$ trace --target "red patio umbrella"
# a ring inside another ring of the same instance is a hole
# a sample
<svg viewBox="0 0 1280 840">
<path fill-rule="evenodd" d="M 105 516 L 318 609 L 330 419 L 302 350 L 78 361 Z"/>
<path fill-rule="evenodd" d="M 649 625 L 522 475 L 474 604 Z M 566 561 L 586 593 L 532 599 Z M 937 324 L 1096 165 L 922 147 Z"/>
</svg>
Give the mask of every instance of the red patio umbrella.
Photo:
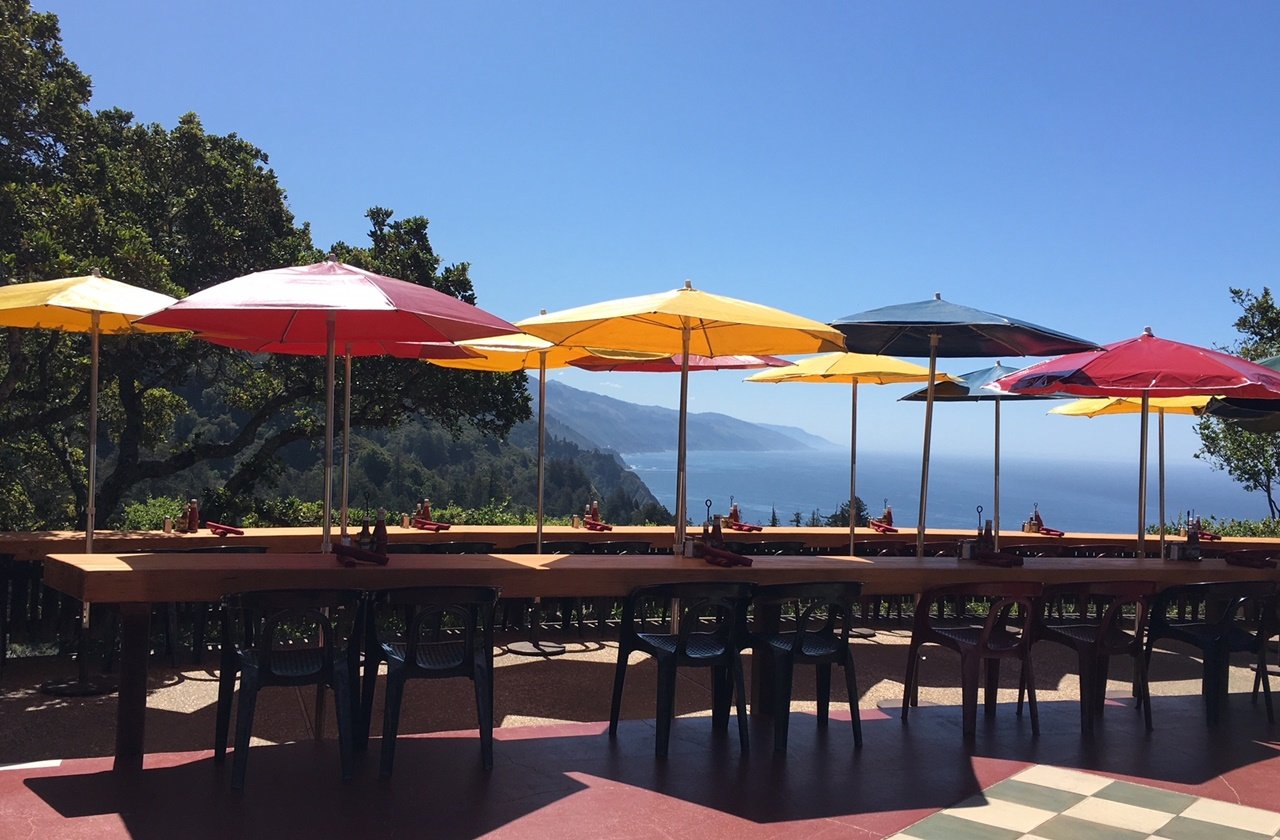
<svg viewBox="0 0 1280 840">
<path fill-rule="evenodd" d="M 321 263 L 256 272 L 212 286 L 140 320 L 147 324 L 187 329 L 222 344 L 238 339 L 264 352 L 295 352 L 284 347 L 319 354 L 321 346 L 326 357 L 326 424 L 322 551 L 330 552 L 335 361 L 339 347 L 370 349 L 399 343 L 448 342 L 506 334 L 517 331 L 513 325 L 463 301 L 427 287 L 380 275 L 342 263 L 332 257 Z"/>
<path fill-rule="evenodd" d="M 1156 337 L 1148 326 L 1138 337 L 1107 345 L 1101 350 L 1069 354 L 1034 365 L 991 383 L 988 387 L 1002 392 L 1020 394 L 1067 394 L 1085 397 L 1141 397 L 1140 469 L 1138 509 L 1138 557 L 1145 556 L 1146 459 L 1148 434 L 1147 417 L 1150 397 L 1168 397 L 1213 395 L 1263 399 L 1280 397 L 1280 372 L 1227 353 Z"/>
</svg>

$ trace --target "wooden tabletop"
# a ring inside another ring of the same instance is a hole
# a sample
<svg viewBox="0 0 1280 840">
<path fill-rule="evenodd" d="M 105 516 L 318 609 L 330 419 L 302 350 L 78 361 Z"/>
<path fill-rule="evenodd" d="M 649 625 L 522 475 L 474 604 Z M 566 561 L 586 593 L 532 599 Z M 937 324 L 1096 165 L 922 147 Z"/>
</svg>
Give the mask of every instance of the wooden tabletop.
<svg viewBox="0 0 1280 840">
<path fill-rule="evenodd" d="M 272 553 L 302 553 L 319 551 L 321 530 L 317 527 L 246 528 L 243 536 L 219 537 L 204 529 L 195 534 L 165 533 L 157 531 L 95 531 L 95 551 L 115 553 L 242 544 L 264 546 Z M 492 542 L 498 552 L 535 541 L 533 526 L 458 525 L 440 534 L 392 526 L 388 530 L 391 543 Z M 9 554 L 20 560 L 38 561 L 52 554 L 83 553 L 85 533 L 72 531 L 0 532 L 0 554 Z M 848 552 L 848 529 L 832 527 L 776 527 L 753 533 L 725 531 L 725 540 L 750 543 L 775 541 L 803 543 L 809 547 Z M 669 548 L 675 537 L 670 526 L 618 526 L 606 533 L 565 526 L 547 526 L 544 536 L 545 541 L 644 541 L 658 548 Z M 1061 539 L 1007 529 L 1001 533 L 1001 546 L 1033 545 L 1051 548 L 1087 544 L 1111 544 L 1132 547 L 1136 541 L 1133 534 L 1071 532 Z M 897 534 L 879 534 L 869 529 L 858 529 L 856 541 L 914 543 L 916 531 L 904 528 Z M 1231 538 L 1207 546 L 1216 549 L 1258 548 L 1277 545 L 1277 540 L 1250 538 Z M 929 529 L 927 541 L 950 542 L 975 535 L 969 529 Z M 1148 552 L 1157 551 L 1158 538 L 1148 538 Z M 1171 542 L 1181 542 L 1181 537 L 1169 536 Z"/>
<path fill-rule="evenodd" d="M 155 603 L 175 601 L 213 601 L 227 594 L 258 589 L 337 588 L 372 589 L 419 585 L 487 585 L 501 587 L 504 597 L 586 597 L 622 595 L 639 584 L 712 579 L 751 581 L 759 584 L 833 580 L 861 580 L 868 594 L 915 593 L 931 585 L 989 580 L 1028 580 L 1046 583 L 1091 580 L 1151 580 L 1163 585 L 1211 580 L 1280 579 L 1278 572 L 1229 565 L 1218 559 L 1195 563 L 1154 560 L 1059 558 L 1029 558 L 1024 566 L 1006 569 L 946 558 L 815 556 L 756 556 L 753 567 L 719 568 L 698 559 L 660 555 L 398 555 L 386 566 L 343 567 L 331 556 L 315 554 L 56 554 L 45 565 L 45 583 L 82 601 L 112 603 Z"/>
</svg>

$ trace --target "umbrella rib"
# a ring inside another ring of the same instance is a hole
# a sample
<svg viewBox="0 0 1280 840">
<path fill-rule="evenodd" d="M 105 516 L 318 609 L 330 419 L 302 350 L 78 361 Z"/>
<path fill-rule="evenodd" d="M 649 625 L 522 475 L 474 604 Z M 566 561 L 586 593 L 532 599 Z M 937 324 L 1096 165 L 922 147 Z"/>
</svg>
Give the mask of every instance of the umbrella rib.
<svg viewBox="0 0 1280 840">
<path fill-rule="evenodd" d="M 1006 348 L 1012 353 L 1019 356 L 1023 356 L 1027 355 L 1025 349 L 983 329 L 981 326 L 975 325 L 972 328 L 978 333 L 989 340 Z"/>
</svg>

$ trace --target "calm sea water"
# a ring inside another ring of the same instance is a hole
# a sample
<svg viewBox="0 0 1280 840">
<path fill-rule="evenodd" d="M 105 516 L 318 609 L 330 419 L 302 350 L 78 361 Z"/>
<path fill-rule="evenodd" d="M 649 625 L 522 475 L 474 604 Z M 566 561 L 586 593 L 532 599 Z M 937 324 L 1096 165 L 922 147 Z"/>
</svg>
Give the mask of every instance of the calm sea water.
<svg viewBox="0 0 1280 840">
<path fill-rule="evenodd" d="M 824 515 L 833 512 L 848 497 L 849 463 L 847 450 L 783 452 L 692 452 L 689 457 L 690 518 L 699 522 L 705 513 L 704 498 L 714 501 L 713 512 L 726 512 L 732 495 L 749 521 L 767 523 L 772 507 L 784 523 L 798 510 L 806 517 L 816 508 Z M 1037 502 L 1045 525 L 1069 531 L 1128 532 L 1137 528 L 1137 463 L 1046 460 L 1028 461 L 1005 458 L 1001 466 L 1002 527 L 1016 529 Z M 935 527 L 976 527 L 976 505 L 984 506 L 983 518 L 992 516 L 993 470 L 991 459 L 967 459 L 943 456 L 932 459 L 930 470 L 928 525 Z M 1176 520 L 1179 511 L 1194 510 L 1200 515 L 1256 519 L 1268 515 L 1264 495 L 1244 492 L 1227 474 L 1200 463 L 1169 465 L 1166 482 L 1168 520 Z M 876 516 L 887 497 L 898 524 L 913 525 L 918 513 L 920 464 L 918 456 L 859 452 L 858 494 Z M 622 456 L 663 504 L 674 507 L 675 452 L 627 454 Z M 1148 486 L 1148 524 L 1158 522 L 1157 470 L 1153 459 Z"/>
</svg>

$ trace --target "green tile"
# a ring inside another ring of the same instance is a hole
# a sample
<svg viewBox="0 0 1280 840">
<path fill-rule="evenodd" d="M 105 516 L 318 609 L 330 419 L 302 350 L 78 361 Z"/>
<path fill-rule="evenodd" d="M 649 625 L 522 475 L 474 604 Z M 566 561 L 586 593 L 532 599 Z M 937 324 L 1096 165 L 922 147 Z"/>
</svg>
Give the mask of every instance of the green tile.
<svg viewBox="0 0 1280 840">
<path fill-rule="evenodd" d="M 1006 779 L 983 791 L 985 797 L 998 799 L 1045 810 L 1059 813 L 1086 799 L 1084 795 L 1045 786 L 1012 779 Z"/>
<path fill-rule="evenodd" d="M 1040 825 L 1033 833 L 1048 840 L 1145 840 L 1149 835 L 1143 832 L 1113 827 L 1064 815 L 1058 815 Z"/>
<path fill-rule="evenodd" d="M 1270 840 L 1271 835 L 1258 833 L 1184 817 L 1174 817 L 1165 827 L 1156 832 L 1156 836 L 1168 840 Z"/>
<path fill-rule="evenodd" d="M 1021 832 L 984 824 L 939 812 L 904 830 L 904 834 L 920 840 L 1016 840 L 1024 834 Z"/>
<path fill-rule="evenodd" d="M 1181 793 L 1154 788 L 1117 780 L 1093 795 L 1098 798 L 1124 803 L 1176 815 L 1180 813 L 1196 801 L 1196 797 Z"/>
</svg>

